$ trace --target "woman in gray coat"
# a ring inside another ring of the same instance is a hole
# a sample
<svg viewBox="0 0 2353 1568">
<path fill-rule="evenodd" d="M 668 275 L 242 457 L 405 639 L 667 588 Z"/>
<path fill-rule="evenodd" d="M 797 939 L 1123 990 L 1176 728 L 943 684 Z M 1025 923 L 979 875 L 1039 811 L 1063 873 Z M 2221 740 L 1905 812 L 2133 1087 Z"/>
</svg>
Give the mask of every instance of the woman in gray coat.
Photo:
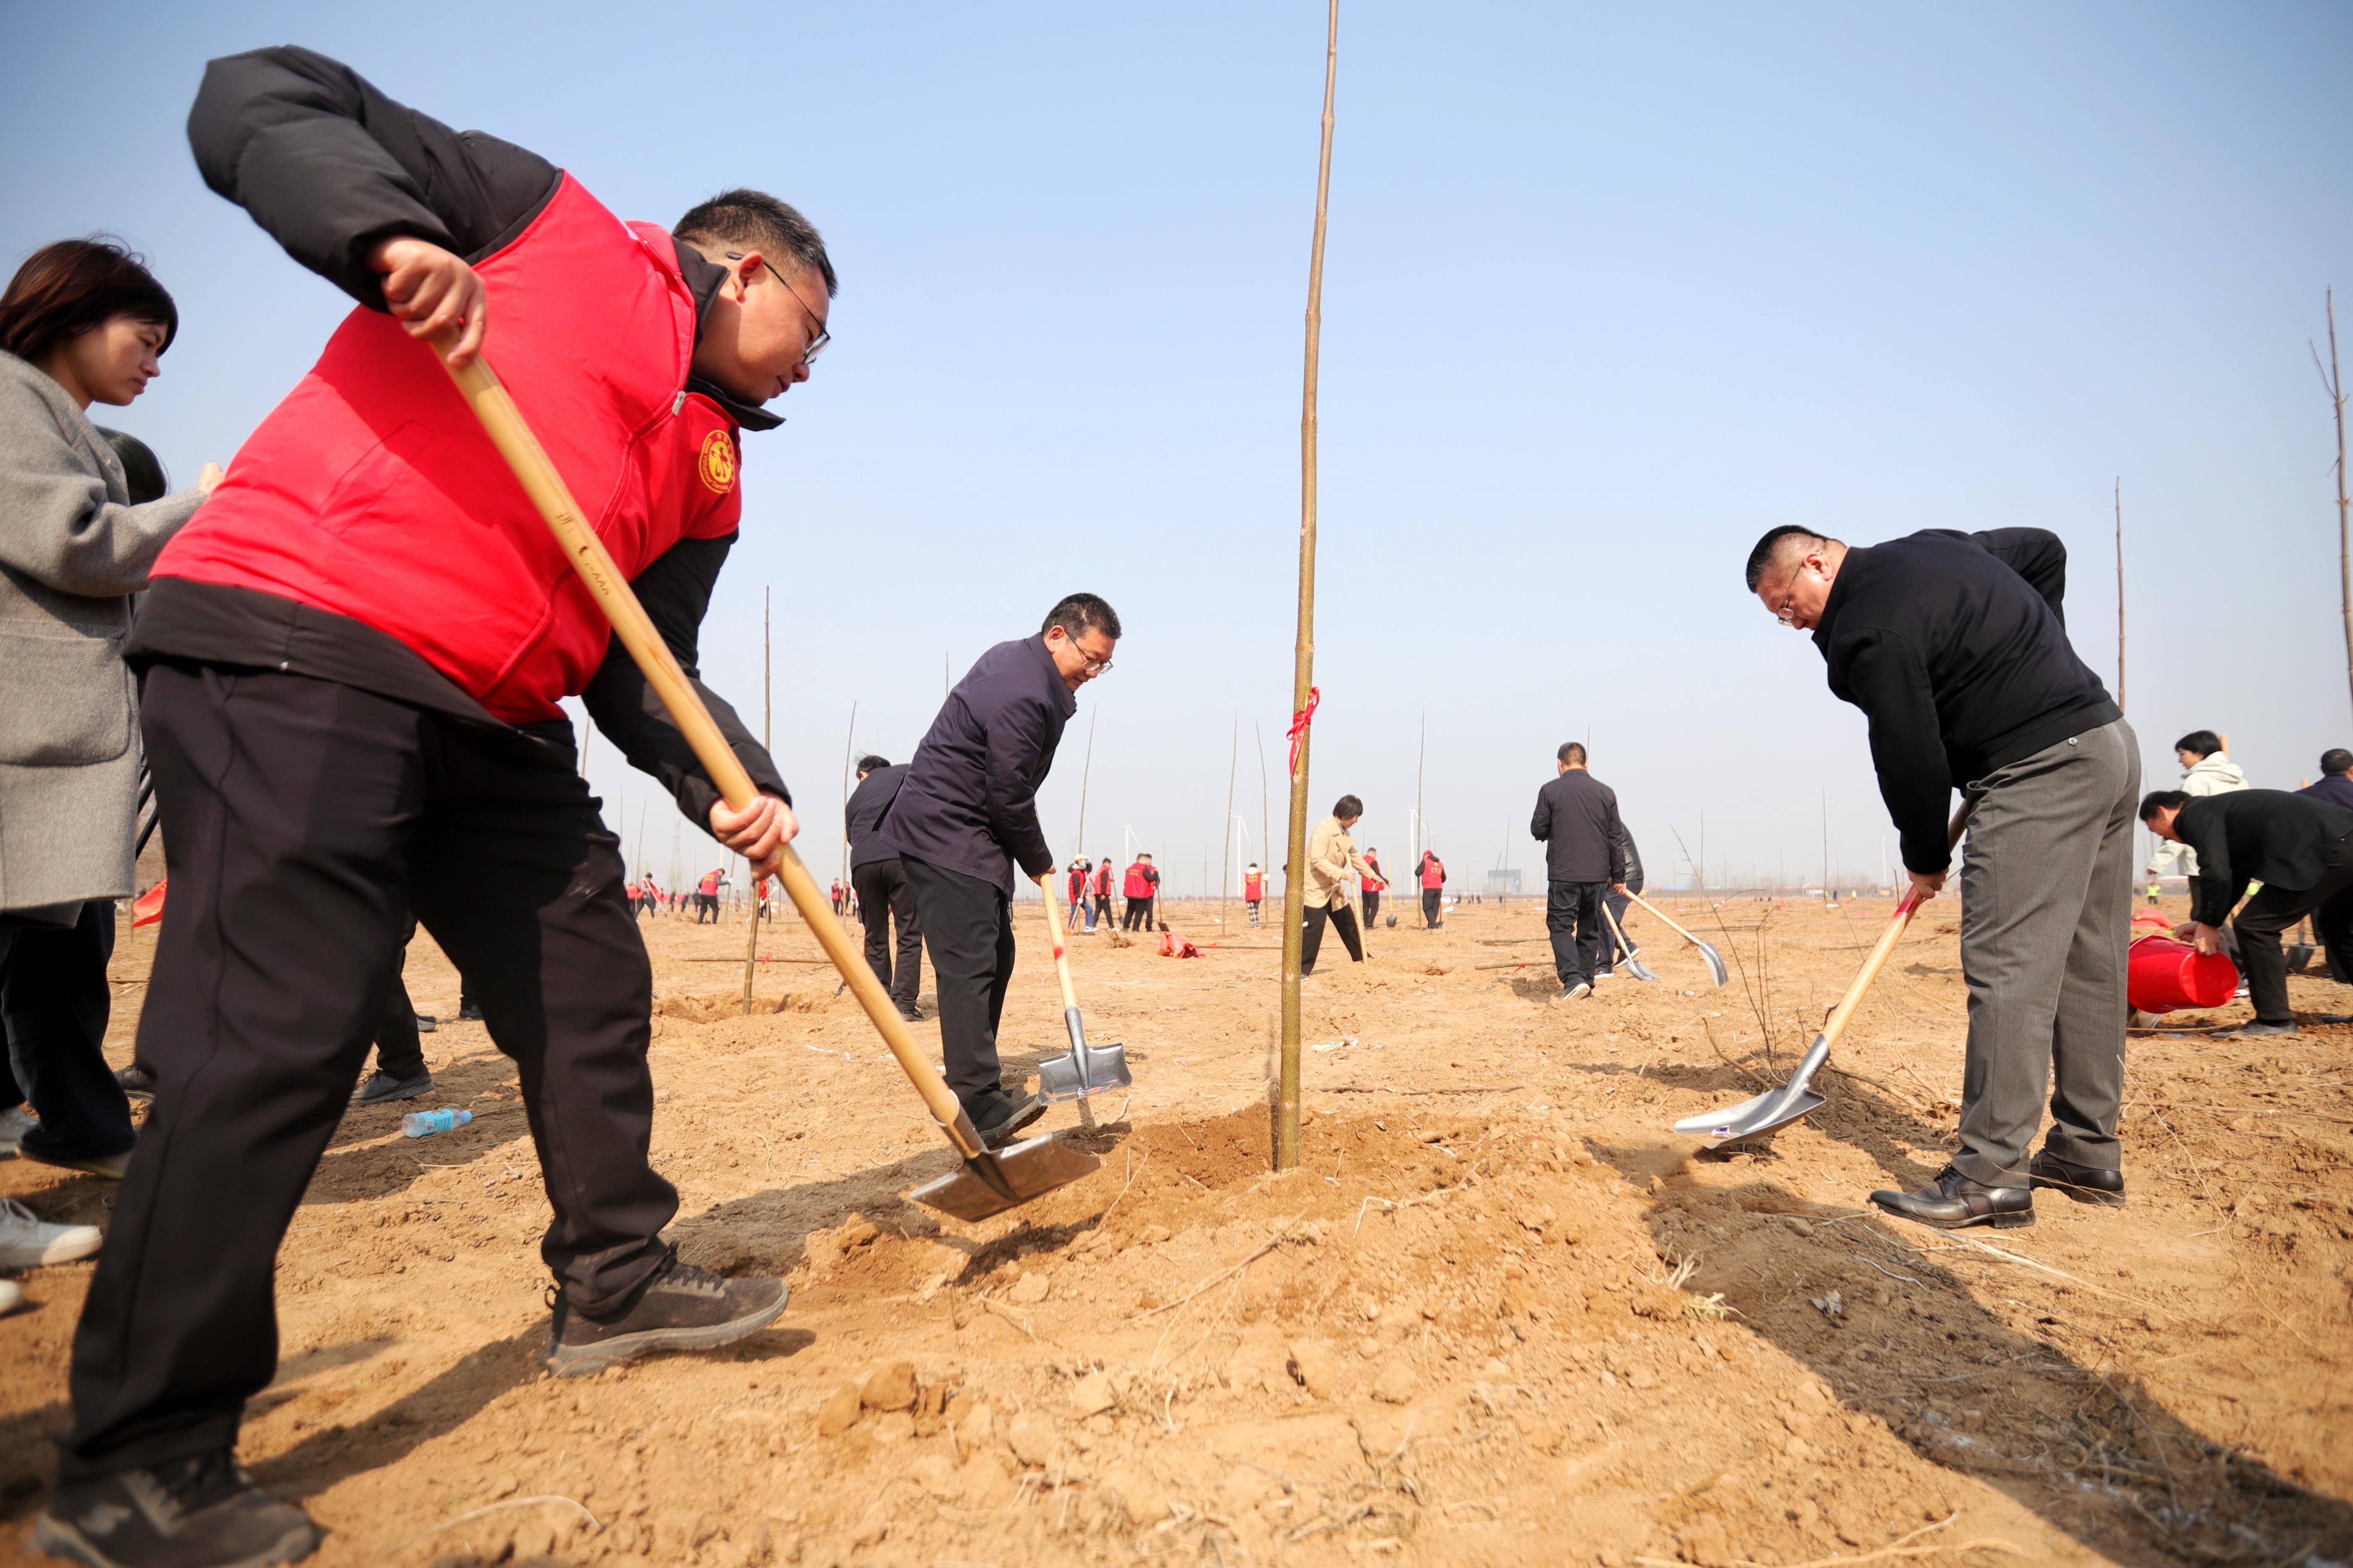
<svg viewBox="0 0 2353 1568">
<path fill-rule="evenodd" d="M 74 239 L 36 251 L 0 297 L 0 1007 L 15 1079 L 40 1119 L 16 1141 L 24 1157 L 119 1178 L 133 1141 L 126 1100 L 100 1054 L 111 999 L 106 975 L 115 933 L 114 900 L 132 892 L 132 826 L 140 764 L 132 679 L 121 657 L 132 604 L 158 554 L 221 476 L 209 463 L 195 488 L 133 506 L 121 460 L 85 412 L 92 402 L 125 406 L 143 391 L 177 327 L 173 300 L 135 257 L 110 242 Z"/>
</svg>

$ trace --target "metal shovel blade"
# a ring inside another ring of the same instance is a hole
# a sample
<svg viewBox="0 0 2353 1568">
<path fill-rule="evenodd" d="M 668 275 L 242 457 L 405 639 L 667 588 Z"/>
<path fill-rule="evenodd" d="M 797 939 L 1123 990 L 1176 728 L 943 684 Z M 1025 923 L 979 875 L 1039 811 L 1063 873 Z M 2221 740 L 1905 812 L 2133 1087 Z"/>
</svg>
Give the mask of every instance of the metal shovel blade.
<svg viewBox="0 0 2353 1568">
<path fill-rule="evenodd" d="M 1828 1057 L 1828 1040 L 1820 1035 L 1790 1079 L 1781 1087 L 1725 1109 L 1679 1120 L 1672 1126 L 1676 1133 L 1699 1138 L 1711 1149 L 1763 1136 L 1798 1121 L 1826 1102 L 1824 1097 L 1810 1090 L 1810 1079 Z"/>
<path fill-rule="evenodd" d="M 1106 1089 L 1130 1088 L 1134 1079 L 1124 1056 L 1124 1045 L 1114 1044 L 1101 1047 L 1088 1047 L 1077 1008 L 1066 1008 L 1066 1023 L 1072 1047 L 1067 1055 L 1046 1059 L 1039 1064 L 1039 1095 L 1050 1102 L 1082 1099 Z"/>
<path fill-rule="evenodd" d="M 1099 1157 L 1064 1143 L 1053 1134 L 1045 1134 L 965 1162 L 961 1169 L 920 1186 L 907 1195 L 916 1203 L 968 1222 L 987 1218 L 1081 1179 L 1100 1168 Z"/>
<path fill-rule="evenodd" d="M 1622 965 L 1631 976 L 1639 982 L 1656 983 L 1660 978 L 1630 952 L 1622 956 Z"/>
<path fill-rule="evenodd" d="M 1722 988 L 1728 984 L 1729 974 L 1724 960 L 1716 949 L 1710 942 L 1699 942 L 1696 945 L 1710 972 L 1715 988 Z"/>
</svg>

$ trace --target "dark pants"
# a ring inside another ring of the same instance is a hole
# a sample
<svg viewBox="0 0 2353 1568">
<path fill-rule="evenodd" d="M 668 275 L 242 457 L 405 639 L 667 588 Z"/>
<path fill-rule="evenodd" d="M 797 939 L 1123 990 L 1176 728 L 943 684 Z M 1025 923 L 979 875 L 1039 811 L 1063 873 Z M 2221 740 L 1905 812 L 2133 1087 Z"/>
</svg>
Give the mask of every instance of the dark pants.
<svg viewBox="0 0 2353 1568">
<path fill-rule="evenodd" d="M 40 1122 L 22 1135 L 25 1150 L 58 1160 L 116 1155 L 132 1147 L 134 1140 L 126 1097 L 107 1065 L 101 1048 L 111 1006 L 107 971 L 114 945 L 116 918 L 112 900 L 85 901 L 71 928 L 35 925 L 0 926 L 0 1013 L 16 1099 L 29 1100 Z"/>
<path fill-rule="evenodd" d="M 1565 989 L 1590 979 L 1602 968 L 1608 940 L 1603 921 L 1603 899 L 1609 889 L 1608 882 L 1549 881 L 1546 918 L 1556 976 Z"/>
<path fill-rule="evenodd" d="M 1619 960 L 1630 956 L 1630 951 L 1626 942 L 1618 940 L 1619 933 L 1623 928 L 1628 911 L 1631 906 L 1631 897 L 1609 890 L 1604 896 L 1608 913 L 1615 922 L 1614 928 L 1605 927 L 1609 940 L 1605 951 L 1609 960 L 1607 967 L 1614 968 Z M 1627 885 L 1631 894 L 1643 891 L 1644 879 L 1638 876 L 1629 879 Z"/>
<path fill-rule="evenodd" d="M 1127 901 L 1122 923 L 1124 931 L 1151 930 L 1152 900 L 1146 898 L 1129 898 Z"/>
<path fill-rule="evenodd" d="M 375 1037 L 377 1068 L 399 1079 L 413 1079 L 426 1070 L 416 1012 L 406 987 L 403 972 L 406 944 L 414 935 L 417 923 L 413 916 L 406 921 L 406 929 L 394 957 L 390 990 Z"/>
<path fill-rule="evenodd" d="M 1007 895 L 995 884 L 902 855 L 900 861 L 913 888 L 934 970 L 946 1081 L 968 1110 L 1000 1088 L 1001 1070 L 996 1039 L 1017 952 Z"/>
<path fill-rule="evenodd" d="M 860 908 L 864 912 L 864 955 L 869 965 L 902 1010 L 913 1009 L 919 996 L 923 928 L 913 887 L 899 858 L 892 857 L 855 867 L 851 873 Z M 896 920 L 895 984 L 891 921 Z"/>
<path fill-rule="evenodd" d="M 247 1399 L 270 1382 L 277 1357 L 273 1265 L 291 1215 L 339 1120 L 385 1009 L 401 933 L 412 908 L 479 994 L 493 1042 L 514 1061 L 554 1217 L 541 1251 L 572 1307 L 593 1318 L 618 1311 L 659 1263 L 677 1194 L 649 1165 L 650 966 L 623 896 L 623 862 L 574 763 L 567 726 L 525 733 L 454 721 L 330 682 L 285 675 L 164 663 L 145 677 L 142 725 L 161 804 L 172 889 L 141 1025 L 140 1050 L 159 1081 L 82 1313 L 70 1371 L 75 1425 L 58 1458 L 67 1480 L 231 1447 Z"/>
<path fill-rule="evenodd" d="M 717 895 L 698 892 L 695 896 L 695 905 L 696 923 L 717 923 L 719 918 Z M 836 900 L 835 910 L 839 913 L 839 903 Z"/>
<path fill-rule="evenodd" d="M 1377 926 L 1378 913 L 1382 894 L 1378 889 L 1366 889 L 1363 893 L 1363 920 L 1365 929 L 1369 931 Z"/>
<path fill-rule="evenodd" d="M 1089 920 L 1089 929 L 1092 930 L 1098 921 L 1108 929 L 1112 921 L 1112 900 L 1110 894 L 1099 894 L 1094 897 L 1094 913 Z"/>
<path fill-rule="evenodd" d="M 1305 910 L 1301 956 L 1301 972 L 1303 975 L 1313 972 L 1319 952 L 1327 919 L 1339 934 L 1353 962 L 1363 962 L 1363 949 L 1355 912 L 1345 900 L 1334 908 L 1312 907 Z"/>
<path fill-rule="evenodd" d="M 2294 1018 L 2287 996 L 2285 963 L 2280 935 L 2309 913 L 2324 948 L 2341 973 L 2353 973 L 2353 835 L 2332 846 L 2323 879 L 2314 887 L 2297 889 L 2267 885 L 2249 900 L 2231 923 L 2238 937 L 2239 957 L 2258 1021 L 2288 1022 Z"/>
<path fill-rule="evenodd" d="M 1435 928 L 1442 924 L 1441 889 L 1425 889 L 1421 892 L 1421 905 L 1425 928 Z"/>
</svg>

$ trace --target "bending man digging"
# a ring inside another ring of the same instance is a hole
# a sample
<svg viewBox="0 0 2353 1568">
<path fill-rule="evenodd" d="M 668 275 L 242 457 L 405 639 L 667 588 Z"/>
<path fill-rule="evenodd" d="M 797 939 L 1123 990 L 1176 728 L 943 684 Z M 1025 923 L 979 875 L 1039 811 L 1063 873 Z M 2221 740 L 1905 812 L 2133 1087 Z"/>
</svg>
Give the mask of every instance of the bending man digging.
<svg viewBox="0 0 2353 1568">
<path fill-rule="evenodd" d="M 2071 649 L 2063 620 L 2065 547 L 2049 531 L 2016 528 L 1968 534 L 1932 529 L 1872 547 L 1852 547 L 1797 527 L 1778 527 L 1758 542 L 1746 563 L 1746 584 L 1784 625 L 1812 632 L 1834 694 L 1865 710 L 1879 787 L 1899 833 L 1904 864 L 1924 899 L 1942 889 L 1950 861 L 1945 814 L 1955 787 L 1975 802 L 1963 865 L 1962 963 L 1968 993 L 1968 1031 L 1957 1153 L 1926 1188 L 1871 1194 L 1887 1212 L 1944 1228 L 2032 1224 L 2031 1186 L 2055 1186 L 2084 1201 L 2123 1202 L 2116 1121 L 2123 1074 L 2131 834 L 2140 772 L 2137 742 L 2107 691 Z M 2054 1124 L 2041 1153 L 2027 1161 L 2047 1083 Z"/>
</svg>

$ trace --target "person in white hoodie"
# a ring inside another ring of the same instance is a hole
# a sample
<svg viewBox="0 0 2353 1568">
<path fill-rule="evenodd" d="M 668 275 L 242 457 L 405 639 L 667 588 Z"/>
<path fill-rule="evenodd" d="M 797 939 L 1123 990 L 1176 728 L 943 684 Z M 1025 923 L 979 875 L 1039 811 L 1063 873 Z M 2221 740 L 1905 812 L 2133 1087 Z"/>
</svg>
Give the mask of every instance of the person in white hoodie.
<svg viewBox="0 0 2353 1568">
<path fill-rule="evenodd" d="M 2211 795 L 2244 790 L 2250 786 L 2244 773 L 2225 755 L 2221 741 L 2213 731 L 2200 730 L 2182 736 L 2176 743 L 2177 757 L 2184 771 L 2181 792 L 2193 796 Z M 2146 870 L 2151 879 L 2176 874 L 2194 879 L 2198 873 L 2197 855 L 2185 844 L 2161 840 Z"/>
</svg>

